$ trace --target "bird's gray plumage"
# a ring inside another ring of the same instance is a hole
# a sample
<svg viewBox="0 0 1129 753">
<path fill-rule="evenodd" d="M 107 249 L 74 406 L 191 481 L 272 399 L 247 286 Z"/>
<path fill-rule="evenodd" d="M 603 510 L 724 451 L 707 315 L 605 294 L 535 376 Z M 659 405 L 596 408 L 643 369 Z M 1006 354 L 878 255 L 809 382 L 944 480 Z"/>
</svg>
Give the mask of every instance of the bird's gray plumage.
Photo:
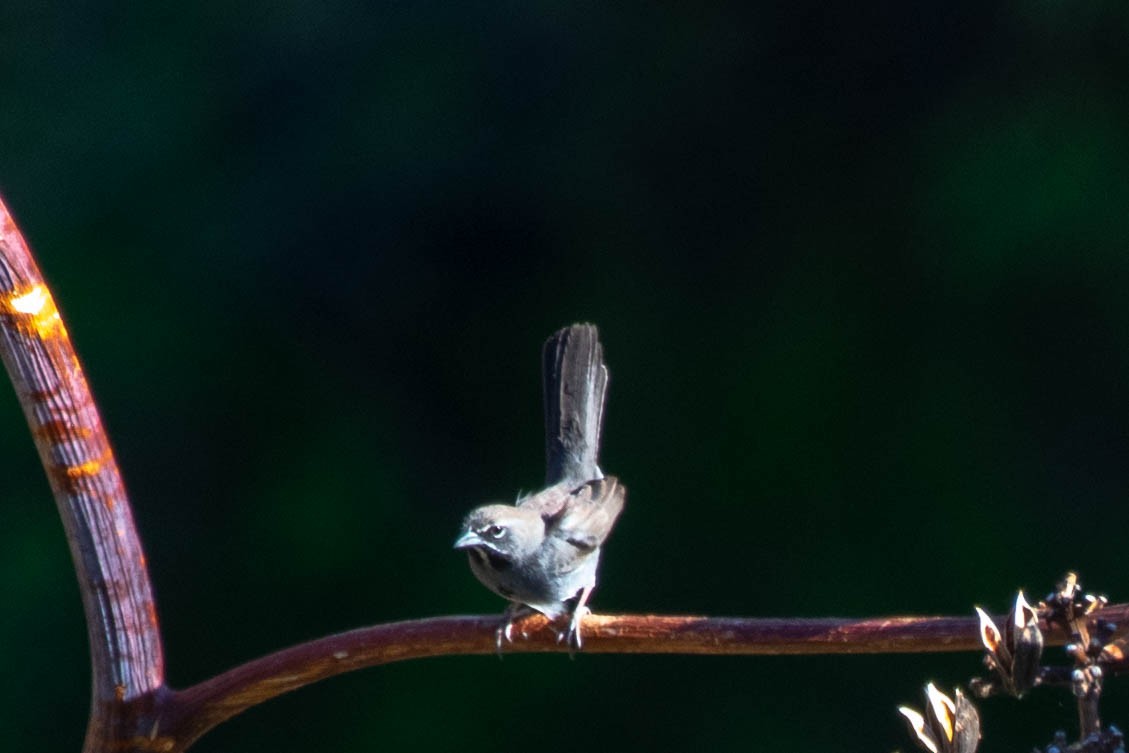
<svg viewBox="0 0 1129 753">
<path fill-rule="evenodd" d="M 570 492 L 558 485 L 519 501 L 517 505 L 490 505 L 475 509 L 464 519 L 463 532 L 454 547 L 467 550 L 472 571 L 481 582 L 497 594 L 515 603 L 527 605 L 551 618 L 559 617 L 568 611 L 568 601 L 595 586 L 601 547 L 623 507 L 626 490 L 613 476 L 588 482 Z"/>
<path fill-rule="evenodd" d="M 473 574 L 486 586 L 516 606 L 525 605 L 553 619 L 572 612 L 568 635 L 579 648 L 579 618 L 595 583 L 602 546 L 624 505 L 625 490 L 615 477 L 604 477 L 597 463 L 608 376 L 596 328 L 589 324 L 576 324 L 556 332 L 546 341 L 542 353 L 546 434 L 547 488 L 510 505 L 495 504 L 476 508 L 467 515 L 454 548 L 466 551 Z M 514 607 L 510 607 L 499 634 L 508 636 Z"/>
</svg>

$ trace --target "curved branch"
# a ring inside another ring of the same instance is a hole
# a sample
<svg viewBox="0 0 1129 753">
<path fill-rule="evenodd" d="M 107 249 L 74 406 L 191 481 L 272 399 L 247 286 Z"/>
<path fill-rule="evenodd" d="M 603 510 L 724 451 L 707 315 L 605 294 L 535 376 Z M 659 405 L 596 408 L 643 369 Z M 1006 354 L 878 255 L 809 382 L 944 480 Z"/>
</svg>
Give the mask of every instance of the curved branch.
<svg viewBox="0 0 1129 753">
<path fill-rule="evenodd" d="M 85 747 L 86 751 L 183 751 L 208 730 L 252 706 L 317 681 L 350 671 L 402 660 L 435 656 L 495 653 L 496 616 L 441 617 L 369 627 L 311 641 L 247 663 L 187 689 L 176 692 L 165 687 L 161 640 L 149 578 L 124 486 L 84 376 L 50 292 L 4 204 L 0 200 L 0 353 L 15 387 L 53 491 L 76 566 L 87 622 L 93 663 L 93 700 Z M 870 619 L 749 619 L 684 616 L 589 616 L 583 622 L 585 653 L 697 654 L 701 655 L 905 653 L 981 650 L 976 617 L 897 617 Z M 569 651 L 541 615 L 519 622 L 517 641 L 506 646 L 506 653 Z M 1102 608 L 1101 619 L 1116 622 L 1129 620 L 1129 604 Z M 1064 643 L 1068 638 L 1058 627 L 1043 625 L 1048 643 Z"/>
<path fill-rule="evenodd" d="M 583 621 L 584 653 L 713 655 L 858 654 L 981 651 L 977 617 L 894 617 L 863 619 L 764 619 L 639 615 L 588 615 Z M 500 620 L 497 616 L 450 616 L 378 625 L 317 639 L 253 660 L 187 689 L 173 692 L 167 711 L 160 720 L 161 733 L 181 751 L 213 727 L 262 702 L 338 674 L 398 661 L 448 655 L 490 655 L 496 653 L 495 632 Z M 504 653 L 569 652 L 544 617 L 535 614 L 515 626 L 516 641 L 505 646 Z M 1129 618 L 1129 604 L 1119 604 L 1102 609 L 1102 619 L 1117 621 Z M 1054 626 L 1044 626 L 1049 644 L 1064 644 L 1068 637 Z"/>
<path fill-rule="evenodd" d="M 54 301 L 26 244 L 4 204 L 0 200 L 0 352 L 19 399 L 54 494 L 77 572 L 87 622 L 93 669 L 93 696 L 87 750 L 99 736 L 104 739 L 125 702 L 150 697 L 164 682 L 162 648 L 149 578 L 122 479 L 86 380 Z"/>
</svg>

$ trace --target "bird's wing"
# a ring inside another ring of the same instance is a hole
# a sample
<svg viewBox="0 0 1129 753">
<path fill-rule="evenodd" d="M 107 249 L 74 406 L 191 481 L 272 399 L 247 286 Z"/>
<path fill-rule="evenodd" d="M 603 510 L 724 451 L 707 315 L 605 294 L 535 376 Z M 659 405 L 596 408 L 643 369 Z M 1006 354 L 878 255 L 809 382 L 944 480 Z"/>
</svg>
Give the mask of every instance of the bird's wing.
<svg viewBox="0 0 1129 753">
<path fill-rule="evenodd" d="M 564 539 L 581 550 L 590 551 L 601 545 L 609 534 L 624 506 L 626 489 L 615 477 L 606 477 L 587 482 L 574 490 L 556 515 L 546 517 L 547 534 Z"/>
<path fill-rule="evenodd" d="M 515 503 L 517 507 L 535 510 L 547 523 L 559 517 L 571 499 L 573 490 L 564 484 L 555 484 L 533 495 L 522 498 Z"/>
</svg>

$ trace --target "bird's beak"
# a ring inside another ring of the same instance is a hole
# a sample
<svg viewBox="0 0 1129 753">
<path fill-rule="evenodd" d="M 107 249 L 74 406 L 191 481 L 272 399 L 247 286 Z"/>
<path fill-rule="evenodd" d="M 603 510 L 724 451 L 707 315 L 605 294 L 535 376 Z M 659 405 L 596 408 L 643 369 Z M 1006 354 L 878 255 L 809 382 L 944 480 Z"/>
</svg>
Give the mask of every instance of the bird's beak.
<svg viewBox="0 0 1129 753">
<path fill-rule="evenodd" d="M 472 530 L 468 530 L 459 537 L 454 544 L 453 548 L 457 550 L 470 548 L 476 546 L 481 545 L 483 542 L 479 535 Z"/>
</svg>

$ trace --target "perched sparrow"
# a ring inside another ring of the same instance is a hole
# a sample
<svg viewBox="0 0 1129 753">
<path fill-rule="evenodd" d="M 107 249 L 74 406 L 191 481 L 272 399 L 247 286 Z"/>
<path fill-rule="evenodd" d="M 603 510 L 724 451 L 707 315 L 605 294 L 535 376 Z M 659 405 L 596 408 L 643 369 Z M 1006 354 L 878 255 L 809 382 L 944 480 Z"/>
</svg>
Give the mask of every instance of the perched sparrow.
<svg viewBox="0 0 1129 753">
<path fill-rule="evenodd" d="M 516 505 L 488 505 L 472 511 L 464 521 L 463 531 L 454 548 L 467 550 L 471 570 L 483 585 L 515 604 L 507 612 L 498 636 L 510 639 L 509 629 L 522 604 L 554 620 L 572 611 L 567 636 L 571 644 L 579 648 L 581 644 L 579 628 L 585 603 L 595 585 L 601 545 L 610 531 L 624 504 L 625 490 L 614 477 L 590 481 L 572 490 L 563 485 L 557 485 L 519 501 Z"/>
<path fill-rule="evenodd" d="M 622 509 L 626 490 L 614 477 L 604 477 L 596 463 L 607 380 L 607 371 L 594 325 L 573 325 L 554 334 L 546 343 L 543 353 L 546 430 L 547 487 L 538 493 L 519 499 L 515 505 L 494 504 L 478 508 L 467 514 L 454 548 L 467 551 L 472 572 L 484 585 L 511 602 L 498 632 L 499 650 L 503 635 L 508 641 L 513 621 L 525 606 L 554 620 L 568 613 L 571 617 L 566 635 L 576 649 L 581 645 L 580 624 L 588 597 L 595 585 L 601 547 Z"/>
</svg>

